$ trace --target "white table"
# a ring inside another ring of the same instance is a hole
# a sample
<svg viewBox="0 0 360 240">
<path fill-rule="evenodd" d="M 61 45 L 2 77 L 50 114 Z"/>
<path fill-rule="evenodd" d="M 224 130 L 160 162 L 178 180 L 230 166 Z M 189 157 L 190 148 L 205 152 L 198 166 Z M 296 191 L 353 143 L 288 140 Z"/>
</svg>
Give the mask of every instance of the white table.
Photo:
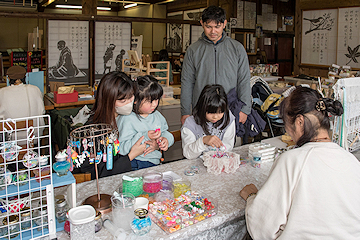
<svg viewBox="0 0 360 240">
<path fill-rule="evenodd" d="M 183 178 L 190 180 L 192 185 L 192 190 L 199 191 L 205 196 L 210 196 L 217 201 L 218 207 L 217 215 L 171 234 L 167 234 L 154 223 L 150 232 L 143 239 L 221 239 L 241 239 L 246 231 L 245 225 L 244 214 L 246 202 L 239 196 L 240 190 L 247 184 L 254 183 L 259 189 L 266 180 L 273 162 L 263 163 L 261 168 L 254 168 L 248 164 L 238 169 L 235 173 L 231 174 L 222 173 L 219 175 L 208 174 L 200 158 L 194 160 L 182 160 L 153 167 L 152 169 L 163 172 L 171 170 Z M 100 189 L 101 193 L 112 195 L 115 190 L 119 191 L 123 174 L 113 176 L 99 179 Z M 88 197 L 97 193 L 95 180 L 77 184 L 77 205 L 79 205 Z M 184 170 L 194 165 L 199 167 L 200 173 L 193 176 L 184 176 Z M 97 239 L 112 239 L 112 235 L 104 228 L 95 235 Z M 248 145 L 235 148 L 233 151 L 238 153 L 242 156 L 247 156 Z M 63 231 L 57 233 L 58 239 L 69 239 L 66 233 Z M 55 195 L 64 193 L 64 189 L 57 189 Z M 136 173 L 140 174 L 144 173 L 147 169 L 137 170 Z M 111 218 L 111 213 L 104 217 Z"/>
</svg>

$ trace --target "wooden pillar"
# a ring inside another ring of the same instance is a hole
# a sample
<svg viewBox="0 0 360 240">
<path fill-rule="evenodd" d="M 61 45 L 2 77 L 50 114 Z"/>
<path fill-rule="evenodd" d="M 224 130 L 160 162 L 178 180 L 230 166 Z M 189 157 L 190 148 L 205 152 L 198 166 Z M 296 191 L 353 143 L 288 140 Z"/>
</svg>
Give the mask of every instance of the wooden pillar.
<svg viewBox="0 0 360 240">
<path fill-rule="evenodd" d="M 207 7 L 212 6 L 219 6 L 219 0 L 207 0 Z"/>
<path fill-rule="evenodd" d="M 87 15 L 96 16 L 97 14 L 97 0 L 82 0 L 82 13 L 83 15 Z"/>
<path fill-rule="evenodd" d="M 294 59 L 294 73 L 295 75 L 299 75 L 301 72 L 300 66 L 301 62 L 301 36 L 302 27 L 301 29 L 302 19 L 302 14 L 301 10 L 299 6 L 300 4 L 300 0 L 296 0 L 295 7 L 295 20 L 294 24 L 295 32 L 295 40 Z"/>
</svg>

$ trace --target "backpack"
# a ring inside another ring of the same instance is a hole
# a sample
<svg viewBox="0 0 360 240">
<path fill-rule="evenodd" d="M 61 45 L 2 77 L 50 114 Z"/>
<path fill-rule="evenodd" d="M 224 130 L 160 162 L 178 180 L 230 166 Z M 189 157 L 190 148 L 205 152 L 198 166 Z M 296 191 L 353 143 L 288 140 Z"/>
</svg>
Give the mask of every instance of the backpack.
<svg viewBox="0 0 360 240">
<path fill-rule="evenodd" d="M 261 106 L 261 110 L 266 114 L 267 114 L 269 118 L 274 119 L 279 119 L 279 112 L 280 114 L 279 108 L 280 104 L 284 98 L 282 95 L 275 93 L 270 94 Z"/>
</svg>

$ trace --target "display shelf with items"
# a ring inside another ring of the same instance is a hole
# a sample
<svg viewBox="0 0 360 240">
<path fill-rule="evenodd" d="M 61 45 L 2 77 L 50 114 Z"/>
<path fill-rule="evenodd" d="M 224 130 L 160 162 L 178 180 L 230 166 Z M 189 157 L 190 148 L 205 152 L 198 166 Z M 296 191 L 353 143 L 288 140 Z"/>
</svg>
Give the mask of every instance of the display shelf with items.
<svg viewBox="0 0 360 240">
<path fill-rule="evenodd" d="M 47 115 L 31 117 L 2 120 L 0 122 L 0 217 L 2 222 L 0 229 L 0 237 L 7 239 L 31 239 L 43 236 L 48 236 L 53 239 L 56 235 L 56 225 L 54 199 L 53 195 L 54 187 L 69 185 L 68 190 L 68 196 L 70 197 L 72 206 L 76 205 L 75 180 L 70 172 L 64 177 L 57 176 L 56 173 L 52 173 L 51 134 L 50 117 Z M 59 227 L 58 231 L 64 229 Z"/>
</svg>

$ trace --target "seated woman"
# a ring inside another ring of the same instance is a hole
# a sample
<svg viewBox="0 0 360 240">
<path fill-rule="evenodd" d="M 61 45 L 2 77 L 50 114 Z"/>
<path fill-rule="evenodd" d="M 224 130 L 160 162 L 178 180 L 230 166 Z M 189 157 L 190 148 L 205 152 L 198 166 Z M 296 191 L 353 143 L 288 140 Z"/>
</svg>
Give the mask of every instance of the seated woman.
<svg viewBox="0 0 360 240">
<path fill-rule="evenodd" d="M 114 128 L 117 129 L 116 120 L 120 118 L 123 115 L 128 115 L 132 112 L 134 99 L 134 94 L 136 90 L 132 81 L 125 73 L 114 71 L 103 76 L 97 90 L 96 99 L 95 103 L 92 109 L 91 116 L 86 124 L 98 124 L 102 123 L 109 124 Z M 107 170 L 106 165 L 102 160 L 98 165 L 99 178 L 126 172 L 131 171 L 131 160 L 144 153 L 146 154 L 156 149 L 158 145 L 155 141 L 147 141 L 142 144 L 141 143 L 145 137 L 143 135 L 132 147 L 130 151 L 127 155 L 116 155 L 113 159 L 113 166 L 112 170 Z M 92 179 L 96 178 L 94 164 L 89 164 L 89 161 L 86 161 L 82 164 L 80 169 L 74 169 L 73 173 L 86 172 L 90 172 Z M 146 148 L 146 143 L 153 147 Z"/>
<path fill-rule="evenodd" d="M 240 192 L 240 196 L 247 201 L 245 213 L 248 231 L 253 239 L 360 239 L 359 227 L 360 223 L 360 174 L 360 163 L 353 155 L 331 141 L 329 134 L 330 124 L 328 114 L 340 116 L 344 111 L 340 102 L 321 97 L 318 92 L 309 88 L 299 86 L 282 102 L 280 111 L 285 124 L 285 129 L 299 147 L 284 153 L 275 161 L 268 179 L 259 191 L 253 184 L 245 186 Z"/>
</svg>

